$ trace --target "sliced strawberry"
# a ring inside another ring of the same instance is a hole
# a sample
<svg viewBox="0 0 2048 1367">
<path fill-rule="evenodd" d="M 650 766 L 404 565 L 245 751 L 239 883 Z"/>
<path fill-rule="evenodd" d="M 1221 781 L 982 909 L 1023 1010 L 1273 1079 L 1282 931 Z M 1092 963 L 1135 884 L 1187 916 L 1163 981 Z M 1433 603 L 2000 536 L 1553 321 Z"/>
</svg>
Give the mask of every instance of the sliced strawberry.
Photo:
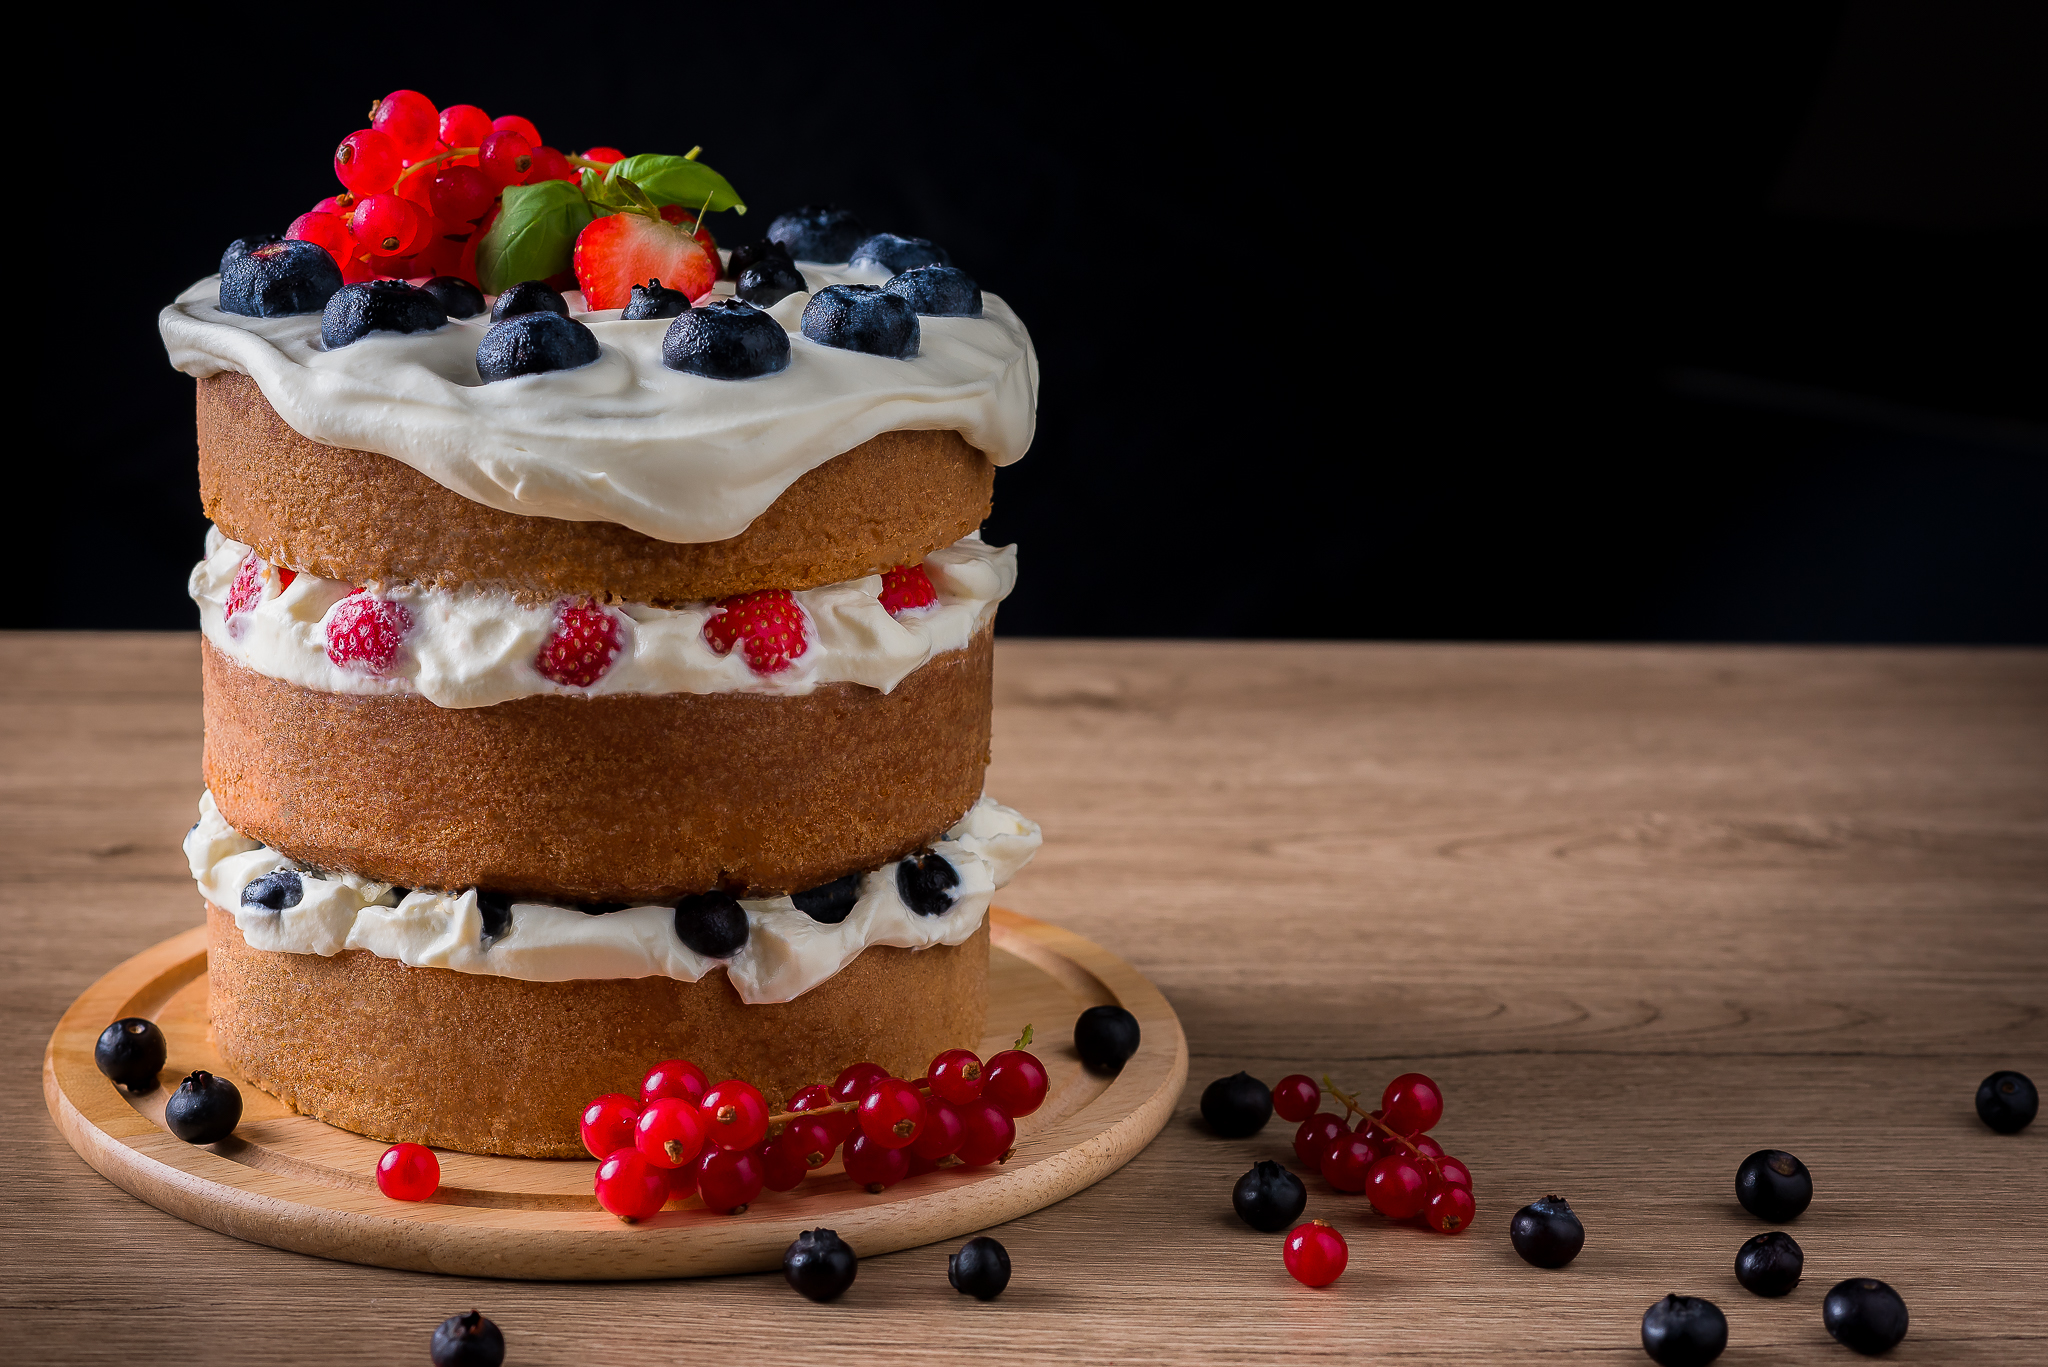
<svg viewBox="0 0 2048 1367">
<path fill-rule="evenodd" d="M 937 594 L 922 564 L 894 567 L 884 573 L 880 604 L 893 616 L 899 616 L 904 612 L 929 606 L 937 601 Z"/>
<path fill-rule="evenodd" d="M 694 216 L 678 205 L 667 205 L 661 207 L 660 211 L 664 221 L 679 226 L 694 225 L 694 235 L 716 258 L 717 246 L 715 239 L 708 228 L 697 222 Z"/>
<path fill-rule="evenodd" d="M 632 285 L 655 279 L 695 300 L 711 291 L 719 275 L 719 259 L 685 230 L 637 212 L 620 212 L 595 219 L 580 232 L 573 251 L 573 270 L 589 310 L 621 308 L 630 302 Z"/>
</svg>

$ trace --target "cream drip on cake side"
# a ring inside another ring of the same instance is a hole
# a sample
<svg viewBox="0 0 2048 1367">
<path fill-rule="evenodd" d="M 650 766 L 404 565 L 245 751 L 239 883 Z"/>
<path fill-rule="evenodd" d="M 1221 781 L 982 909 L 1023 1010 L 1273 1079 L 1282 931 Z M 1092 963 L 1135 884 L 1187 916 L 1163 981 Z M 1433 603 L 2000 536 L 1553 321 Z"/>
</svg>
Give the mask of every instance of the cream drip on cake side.
<svg viewBox="0 0 2048 1367">
<path fill-rule="evenodd" d="M 474 362 L 489 317 L 458 321 L 426 334 L 376 333 L 331 352 L 321 342 L 321 314 L 252 319 L 218 309 L 218 277 L 208 277 L 160 313 L 160 331 L 174 367 L 196 377 L 231 371 L 250 375 L 287 425 L 315 442 L 388 455 L 473 501 L 513 514 L 620 524 L 657 539 L 684 544 L 736 537 L 806 472 L 886 431 L 952 429 L 1000 467 L 1023 457 L 1035 431 L 1037 363 L 1026 328 L 999 296 L 985 293 L 983 317 L 920 317 L 920 354 L 901 360 L 823 346 L 803 336 L 798 322 L 812 294 L 799 291 L 767 310 L 790 333 L 791 363 L 779 373 L 739 381 L 704 378 L 664 368 L 660 350 L 670 319 L 624 321 L 617 310 L 582 313 L 580 292 L 567 293 L 573 315 L 595 333 L 603 354 L 589 366 L 484 384 Z M 801 264 L 812 289 L 835 283 L 882 284 L 885 269 Z M 733 285 L 722 280 L 713 294 L 729 298 Z"/>
<path fill-rule="evenodd" d="M 832 925 L 812 919 L 787 896 L 739 901 L 748 921 L 748 940 L 730 959 L 706 958 L 680 942 L 673 905 L 645 905 L 594 915 L 575 908 L 514 901 L 502 933 L 489 940 L 477 891 L 404 890 L 346 873 L 316 873 L 234 830 L 219 813 L 209 791 L 183 844 L 195 883 L 208 901 L 233 915 L 248 945 L 259 950 L 329 956 L 354 948 L 413 966 L 548 982 L 664 976 L 692 982 L 721 967 L 746 1003 L 788 1002 L 830 978 L 872 945 L 921 949 L 965 943 L 981 925 L 992 896 L 1034 856 L 1042 840 L 1038 825 L 985 796 L 931 849 L 959 875 L 951 908 L 934 917 L 913 912 L 899 891 L 898 861 L 860 875 L 858 899 L 842 921 Z M 244 888 L 279 869 L 299 872 L 302 900 L 282 911 L 242 904 Z"/>
<path fill-rule="evenodd" d="M 193 569 L 189 585 L 206 638 L 226 656 L 268 677 L 323 692 L 379 695 L 417 693 L 444 708 L 482 707 L 525 696 L 750 692 L 784 696 L 806 695 L 823 683 L 854 682 L 888 692 L 932 657 L 965 648 L 986 625 L 1017 582 L 1016 547 L 989 547 L 975 535 L 933 553 L 922 563 L 939 597 L 933 605 L 893 616 L 880 604 L 881 576 L 794 592 L 808 620 L 807 649 L 777 674 L 756 674 L 738 649 L 721 655 L 705 638 L 704 626 L 715 610 L 709 603 L 666 608 L 626 603 L 613 609 L 623 621 L 617 661 L 589 688 L 551 682 L 536 669 L 536 659 L 556 620 L 555 603 L 528 604 L 506 591 L 469 586 L 453 590 L 394 585 L 379 596 L 405 605 L 413 623 L 390 670 L 378 674 L 358 665 L 336 665 L 327 654 L 326 621 L 354 586 L 300 572 L 282 590 L 275 566 L 262 568 L 262 600 L 230 617 L 226 605 L 249 548 L 209 529 L 206 557 Z"/>
</svg>

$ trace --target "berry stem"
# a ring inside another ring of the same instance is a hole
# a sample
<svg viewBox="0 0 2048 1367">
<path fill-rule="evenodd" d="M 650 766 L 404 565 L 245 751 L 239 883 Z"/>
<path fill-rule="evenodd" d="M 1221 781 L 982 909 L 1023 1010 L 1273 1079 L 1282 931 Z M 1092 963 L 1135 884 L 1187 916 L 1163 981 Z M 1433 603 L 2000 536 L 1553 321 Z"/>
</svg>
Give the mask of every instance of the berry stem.
<svg viewBox="0 0 2048 1367">
<path fill-rule="evenodd" d="M 1336 1086 L 1326 1072 L 1322 1078 L 1324 1089 L 1343 1103 L 1349 1112 L 1368 1122 L 1378 1131 L 1401 1144 L 1418 1164 L 1426 1164 L 1429 1172 L 1441 1180 L 1442 1172 L 1435 1159 L 1424 1153 L 1406 1137 L 1361 1106 L 1353 1094 L 1348 1094 Z"/>
<path fill-rule="evenodd" d="M 422 160 L 405 169 L 394 182 L 393 192 L 396 193 L 396 187 L 423 170 L 434 167 L 450 158 L 480 154 L 480 147 L 469 148 L 450 148 L 439 154 Z"/>
</svg>

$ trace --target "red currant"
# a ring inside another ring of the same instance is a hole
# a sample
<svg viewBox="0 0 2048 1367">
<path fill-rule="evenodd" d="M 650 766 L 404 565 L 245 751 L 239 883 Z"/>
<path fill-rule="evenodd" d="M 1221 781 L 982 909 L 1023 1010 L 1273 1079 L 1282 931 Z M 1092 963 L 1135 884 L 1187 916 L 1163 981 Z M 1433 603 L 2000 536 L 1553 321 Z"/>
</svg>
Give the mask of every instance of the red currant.
<svg viewBox="0 0 2048 1367">
<path fill-rule="evenodd" d="M 963 1135 L 956 1153 L 964 1166 L 973 1167 L 987 1166 L 1003 1159 L 1015 1145 L 1015 1125 L 1010 1116 L 998 1106 L 987 1100 L 959 1108 L 963 1127 Z"/>
<path fill-rule="evenodd" d="M 1302 1166 L 1312 1169 L 1319 1169 L 1323 1156 L 1333 1141 L 1349 1132 L 1342 1118 L 1330 1113 L 1317 1113 L 1304 1120 L 1298 1128 L 1294 1141 L 1294 1150 Z"/>
<path fill-rule="evenodd" d="M 1274 1085 L 1271 1092 L 1274 1111 L 1286 1122 L 1303 1122 L 1316 1114 L 1321 1100 L 1321 1091 L 1317 1084 L 1305 1075 L 1296 1074 L 1287 1076 Z"/>
<path fill-rule="evenodd" d="M 937 1055 L 928 1066 L 927 1081 L 933 1095 L 945 1101 L 956 1104 L 966 1104 L 980 1099 L 985 1081 L 983 1066 L 978 1056 L 967 1049 L 952 1049 Z"/>
<path fill-rule="evenodd" d="M 1409 1141 L 1420 1154 L 1428 1158 L 1437 1159 L 1443 1157 L 1445 1151 L 1439 1143 L 1426 1135 L 1418 1135 L 1413 1137 Z"/>
<path fill-rule="evenodd" d="M 699 1106 L 705 1120 L 707 1136 L 718 1147 L 729 1150 L 751 1149 L 766 1136 L 769 1112 L 762 1094 L 750 1083 L 735 1079 L 719 1083 L 705 1092 Z"/>
<path fill-rule="evenodd" d="M 440 1179 L 440 1170 L 437 1158 L 430 1149 L 415 1143 L 399 1143 L 388 1148 L 379 1160 L 376 1171 L 377 1185 L 384 1195 L 393 1199 L 416 1202 L 428 1199 L 437 1190 Z"/>
<path fill-rule="evenodd" d="M 765 1184 L 765 1172 L 762 1157 L 755 1147 L 743 1148 L 709 1148 L 699 1160 L 697 1171 L 698 1190 L 706 1208 L 737 1215 L 743 1212 L 759 1195 Z"/>
<path fill-rule="evenodd" d="M 1475 1212 L 1474 1200 L 1469 1190 L 1463 1187 L 1439 1183 L 1430 1192 L 1424 1210 L 1425 1221 L 1430 1227 L 1447 1234 L 1459 1233 L 1470 1224 Z"/>
<path fill-rule="evenodd" d="M 534 124 L 521 116 L 511 115 L 503 115 L 492 120 L 493 129 L 500 132 L 511 132 L 520 136 L 533 147 L 537 148 L 543 145 L 543 141 Z"/>
<path fill-rule="evenodd" d="M 909 1174 L 911 1160 L 907 1148 L 881 1146 L 864 1133 L 858 1133 L 847 1143 L 844 1154 L 845 1172 L 850 1179 L 873 1193 L 878 1193 L 902 1180 Z"/>
<path fill-rule="evenodd" d="M 822 1084 L 812 1084 L 800 1090 L 791 1100 L 789 1109 L 798 1113 L 818 1110 L 838 1104 L 829 1088 Z M 858 1127 L 856 1117 L 848 1111 L 829 1111 L 819 1119 L 830 1128 L 834 1145 L 843 1144 Z"/>
<path fill-rule="evenodd" d="M 1372 1164 L 1366 1175 L 1365 1190 L 1373 1207 L 1389 1219 L 1406 1219 L 1421 1212 L 1426 1201 L 1426 1185 L 1422 1170 L 1404 1154 L 1386 1156 Z"/>
<path fill-rule="evenodd" d="M 333 168 L 342 183 L 353 195 L 360 196 L 388 192 L 401 169 L 401 156 L 394 142 L 384 133 L 371 129 L 363 129 L 349 135 L 336 149 Z"/>
<path fill-rule="evenodd" d="M 638 1150 L 628 1147 L 611 1154 L 600 1163 L 594 1179 L 594 1190 L 601 1207 L 627 1223 L 650 1218 L 659 1213 L 670 1198 L 671 1188 L 667 1173 L 651 1164 Z"/>
<path fill-rule="evenodd" d="M 581 1119 L 581 1134 L 587 1150 L 600 1161 L 619 1149 L 635 1147 L 634 1127 L 640 1112 L 640 1103 L 622 1094 L 613 1093 L 599 1096 L 586 1103 Z"/>
<path fill-rule="evenodd" d="M 559 150 L 544 145 L 536 148 L 532 167 L 524 184 L 536 184 L 547 180 L 580 181 L 580 173 Z"/>
<path fill-rule="evenodd" d="M 1438 1160 L 1437 1167 L 1442 1179 L 1446 1184 L 1460 1186 L 1469 1191 L 1472 1189 L 1472 1178 L 1468 1167 L 1455 1157 L 1445 1156 Z"/>
<path fill-rule="evenodd" d="M 815 1169 L 828 1162 L 840 1143 L 840 1136 L 828 1122 L 831 1117 L 812 1117 L 800 1116 L 788 1123 L 783 1132 L 771 1145 L 771 1150 L 779 1145 L 807 1169 Z"/>
<path fill-rule="evenodd" d="M 317 203 L 309 212 L 314 213 L 331 213 L 346 220 L 352 212 L 357 196 L 345 191 L 337 195 L 328 196 Z"/>
<path fill-rule="evenodd" d="M 479 167 L 495 186 L 503 187 L 523 183 L 534 166 L 534 145 L 517 133 L 500 131 L 484 138 L 479 155 Z"/>
<path fill-rule="evenodd" d="M 1364 1135 L 1347 1133 L 1333 1140 L 1320 1161 L 1320 1173 L 1330 1185 L 1340 1191 L 1354 1193 L 1366 1191 L 1368 1187 L 1368 1174 L 1378 1160 L 1376 1149 Z"/>
<path fill-rule="evenodd" d="M 678 1168 L 665 1171 L 668 1179 L 671 1200 L 682 1201 L 695 1194 L 697 1187 L 698 1162 L 690 1162 Z"/>
<path fill-rule="evenodd" d="M 921 1132 L 925 1119 L 924 1097 L 909 1083 L 893 1077 L 877 1081 L 863 1099 L 857 1113 L 862 1131 L 877 1144 L 898 1148 L 909 1146 Z"/>
<path fill-rule="evenodd" d="M 1382 1099 L 1386 1123 L 1395 1130 L 1405 1135 L 1415 1135 L 1432 1129 L 1440 1120 L 1443 1112 L 1443 1095 L 1440 1088 L 1427 1076 L 1417 1073 L 1408 1073 L 1398 1077 L 1388 1084 Z"/>
<path fill-rule="evenodd" d="M 648 1102 L 636 1122 L 634 1141 L 636 1147 L 658 1168 L 672 1169 L 692 1163 L 702 1149 L 705 1137 L 705 1123 L 701 1112 L 690 1100 L 678 1097 L 658 1097 Z"/>
<path fill-rule="evenodd" d="M 498 192 L 496 187 L 482 171 L 477 168 L 457 165 L 440 167 L 432 174 L 429 185 L 430 202 L 435 217 L 450 225 L 472 225 L 488 211 Z M 428 178 L 423 171 L 418 179 Z"/>
<path fill-rule="evenodd" d="M 663 1097 L 679 1098 L 694 1104 L 700 1102 L 709 1085 L 708 1077 L 700 1067 L 686 1060 L 670 1059 L 654 1064 L 643 1077 L 640 1087 L 643 1102 Z"/>
<path fill-rule="evenodd" d="M 966 1135 L 961 1111 L 950 1102 L 935 1096 L 926 1099 L 925 1125 L 911 1145 L 912 1157 L 930 1162 L 935 1162 L 956 1152 Z"/>
<path fill-rule="evenodd" d="M 585 160 L 599 162 L 607 165 L 625 159 L 625 153 L 613 147 L 601 146 L 588 149 L 579 155 Z"/>
<path fill-rule="evenodd" d="M 414 203 L 396 194 L 376 193 L 364 196 L 357 204 L 350 218 L 350 233 L 356 244 L 371 255 L 394 257 L 410 256 L 429 239 L 431 222 Z"/>
<path fill-rule="evenodd" d="M 791 1191 L 801 1184 L 810 1169 L 801 1156 L 792 1153 L 777 1140 L 768 1143 L 754 1151 L 761 1161 L 763 1186 L 767 1189 L 778 1192 Z"/>
<path fill-rule="evenodd" d="M 1309 1287 L 1322 1287 L 1334 1282 L 1344 1271 L 1348 1261 L 1348 1248 L 1343 1238 L 1332 1226 L 1320 1220 L 1312 1220 L 1297 1227 L 1289 1234 L 1283 1247 L 1283 1260 L 1289 1275 Z"/>
<path fill-rule="evenodd" d="M 347 219 L 335 214 L 319 212 L 311 212 L 298 216 L 287 230 L 286 238 L 312 242 L 326 250 L 338 265 L 347 259 L 354 245 Z"/>
<path fill-rule="evenodd" d="M 997 1106 L 1012 1119 L 1030 1115 L 1044 1103 L 1049 1087 L 1049 1078 L 1040 1061 L 1030 1053 L 1014 1049 L 999 1053 L 988 1061 L 985 1072 L 983 1099 Z"/>
<path fill-rule="evenodd" d="M 438 127 L 439 141 L 451 148 L 476 148 L 494 130 L 488 115 L 475 105 L 455 105 L 442 109 L 439 114 Z"/>
<path fill-rule="evenodd" d="M 415 160 L 436 150 L 439 139 L 439 113 L 428 98 L 416 91 L 401 89 L 391 93 L 372 105 L 371 127 L 389 136 L 402 155 Z"/>
<path fill-rule="evenodd" d="M 831 1086 L 831 1096 L 835 1102 L 857 1102 L 863 1099 L 874 1083 L 889 1076 L 886 1070 L 871 1062 L 863 1061 L 850 1065 L 840 1073 Z"/>
</svg>

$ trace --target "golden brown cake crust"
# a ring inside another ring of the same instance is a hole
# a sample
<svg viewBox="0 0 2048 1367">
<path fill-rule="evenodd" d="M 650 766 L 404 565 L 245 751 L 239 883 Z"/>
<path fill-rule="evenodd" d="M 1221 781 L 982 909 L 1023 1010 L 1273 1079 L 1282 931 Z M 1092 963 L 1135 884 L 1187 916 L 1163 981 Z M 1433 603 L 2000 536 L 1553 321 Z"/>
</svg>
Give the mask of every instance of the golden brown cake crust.
<svg viewBox="0 0 2048 1367">
<path fill-rule="evenodd" d="M 714 599 L 763 588 L 799 589 L 850 580 L 922 559 L 977 529 L 989 511 L 995 467 L 955 431 L 901 431 L 882 434 L 806 473 L 740 535 L 720 542 L 683 544 L 659 541 L 619 525 L 514 515 L 471 501 L 391 457 L 316 443 L 286 425 L 249 376 L 226 372 L 197 381 L 199 471 L 204 512 L 226 535 L 293 569 L 353 584 L 421 583 L 445 589 L 479 581 L 538 598 L 585 596 L 659 604 Z"/>
<path fill-rule="evenodd" d="M 532 697 L 474 709 L 443 709 L 416 695 L 362 696 L 314 691 L 256 673 L 204 644 L 205 777 L 224 818 L 242 832 L 314 867 L 352 872 L 410 887 L 485 888 L 559 901 L 659 901 L 716 888 L 765 894 L 801 890 L 898 858 L 935 840 L 979 799 L 990 749 L 992 630 L 985 626 L 966 649 L 934 657 L 888 693 L 840 682 L 794 698 L 743 693 Z"/>
<path fill-rule="evenodd" d="M 208 903 L 208 965 L 212 1026 L 219 1053 L 243 1077 L 304 1114 L 383 1141 L 408 1141 L 461 1151 L 535 1157 L 581 1157 L 578 1114 L 589 1098 L 609 1091 L 637 1095 L 639 1079 L 652 1063 L 677 1056 L 697 1062 L 714 1079 L 741 1077 L 759 1086 L 776 1110 L 801 1086 L 831 1079 L 849 1063 L 868 1058 L 899 1076 L 919 1076 L 935 1053 L 979 1044 L 988 1010 L 989 924 L 963 945 L 919 950 L 872 946 L 837 975 L 790 1003 L 746 1006 L 720 970 L 693 984 L 662 977 L 541 983 L 403 965 L 356 949 L 330 957 L 251 950 L 228 912 Z"/>
</svg>

